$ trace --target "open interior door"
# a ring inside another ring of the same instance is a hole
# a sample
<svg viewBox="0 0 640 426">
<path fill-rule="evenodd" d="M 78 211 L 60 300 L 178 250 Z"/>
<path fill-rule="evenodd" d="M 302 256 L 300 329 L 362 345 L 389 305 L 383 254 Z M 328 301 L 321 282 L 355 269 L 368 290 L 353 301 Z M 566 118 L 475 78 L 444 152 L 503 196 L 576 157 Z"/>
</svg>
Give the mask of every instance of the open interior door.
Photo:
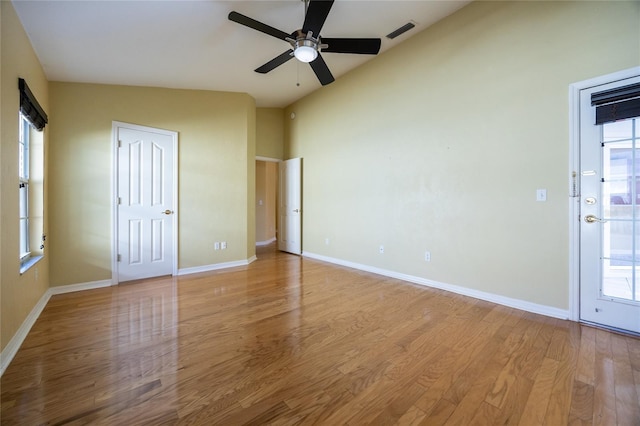
<svg viewBox="0 0 640 426">
<path fill-rule="evenodd" d="M 301 199 L 302 175 L 302 158 L 296 158 L 284 161 L 279 164 L 279 202 L 278 245 L 279 250 L 300 255 L 302 252 L 301 235 L 302 213 Z"/>
</svg>

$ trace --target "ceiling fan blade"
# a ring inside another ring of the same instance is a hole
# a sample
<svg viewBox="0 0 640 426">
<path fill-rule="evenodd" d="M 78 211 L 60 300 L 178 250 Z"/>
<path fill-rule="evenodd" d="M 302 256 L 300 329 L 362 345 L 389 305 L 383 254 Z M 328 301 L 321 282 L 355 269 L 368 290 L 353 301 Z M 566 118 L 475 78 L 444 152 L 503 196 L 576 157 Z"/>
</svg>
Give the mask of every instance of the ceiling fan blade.
<svg viewBox="0 0 640 426">
<path fill-rule="evenodd" d="M 311 0 L 309 4 L 302 30 L 305 34 L 311 31 L 314 37 L 318 36 L 335 0 Z"/>
<path fill-rule="evenodd" d="M 331 83 L 336 80 L 331 73 L 327 65 L 324 60 L 319 53 L 318 56 L 314 61 L 310 62 L 310 65 L 317 77 L 320 82 L 323 86 Z"/>
<path fill-rule="evenodd" d="M 381 46 L 381 39 L 377 38 L 322 38 L 321 43 L 329 46 L 322 49 L 322 52 L 340 53 L 363 54 L 369 54 L 373 55 L 378 54 Z"/>
<path fill-rule="evenodd" d="M 255 70 L 255 72 L 265 74 L 288 61 L 293 58 L 293 50 L 290 49 L 266 63 Z"/>
<path fill-rule="evenodd" d="M 268 25 L 255 20 L 239 13 L 234 11 L 233 11 L 228 14 L 228 19 L 235 22 L 248 27 L 272 36 L 279 39 L 284 40 L 291 35 Z"/>
</svg>

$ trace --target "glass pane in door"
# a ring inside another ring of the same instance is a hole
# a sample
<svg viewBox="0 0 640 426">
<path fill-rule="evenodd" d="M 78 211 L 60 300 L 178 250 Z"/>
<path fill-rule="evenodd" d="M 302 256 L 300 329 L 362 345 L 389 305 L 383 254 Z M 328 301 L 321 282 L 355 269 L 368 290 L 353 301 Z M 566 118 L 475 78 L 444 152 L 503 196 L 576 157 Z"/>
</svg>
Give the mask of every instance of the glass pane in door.
<svg viewBox="0 0 640 426">
<path fill-rule="evenodd" d="M 600 292 L 602 296 L 634 302 L 640 301 L 640 288 L 638 275 L 640 271 L 640 225 L 637 221 L 640 217 L 640 151 L 637 146 L 637 119 L 633 119 L 602 125 L 603 160 L 602 203 L 602 281 Z"/>
</svg>

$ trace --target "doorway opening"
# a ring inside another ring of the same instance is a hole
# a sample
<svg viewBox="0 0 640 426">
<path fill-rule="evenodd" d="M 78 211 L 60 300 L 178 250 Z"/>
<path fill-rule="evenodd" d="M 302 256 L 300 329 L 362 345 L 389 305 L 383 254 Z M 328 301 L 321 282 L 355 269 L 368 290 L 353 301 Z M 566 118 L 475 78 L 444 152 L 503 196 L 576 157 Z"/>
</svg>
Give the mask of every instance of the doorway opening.
<svg viewBox="0 0 640 426">
<path fill-rule="evenodd" d="M 256 205 L 256 246 L 265 246 L 277 241 L 277 210 L 278 168 L 279 160 L 263 159 L 256 159 L 256 197 L 255 201 Z"/>
</svg>

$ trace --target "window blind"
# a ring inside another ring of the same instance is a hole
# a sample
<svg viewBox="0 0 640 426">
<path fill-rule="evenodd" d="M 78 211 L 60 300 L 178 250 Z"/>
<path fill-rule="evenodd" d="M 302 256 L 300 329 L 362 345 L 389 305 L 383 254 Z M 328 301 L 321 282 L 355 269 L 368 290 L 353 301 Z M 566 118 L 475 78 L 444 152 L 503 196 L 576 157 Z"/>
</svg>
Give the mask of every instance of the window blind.
<svg viewBox="0 0 640 426">
<path fill-rule="evenodd" d="M 42 131 L 48 122 L 48 117 L 29 88 L 24 79 L 19 78 L 20 104 L 20 111 L 38 131 Z"/>
<path fill-rule="evenodd" d="M 591 97 L 591 104 L 596 107 L 596 125 L 640 116 L 640 83 L 637 83 L 604 91 L 593 93 Z"/>
</svg>

